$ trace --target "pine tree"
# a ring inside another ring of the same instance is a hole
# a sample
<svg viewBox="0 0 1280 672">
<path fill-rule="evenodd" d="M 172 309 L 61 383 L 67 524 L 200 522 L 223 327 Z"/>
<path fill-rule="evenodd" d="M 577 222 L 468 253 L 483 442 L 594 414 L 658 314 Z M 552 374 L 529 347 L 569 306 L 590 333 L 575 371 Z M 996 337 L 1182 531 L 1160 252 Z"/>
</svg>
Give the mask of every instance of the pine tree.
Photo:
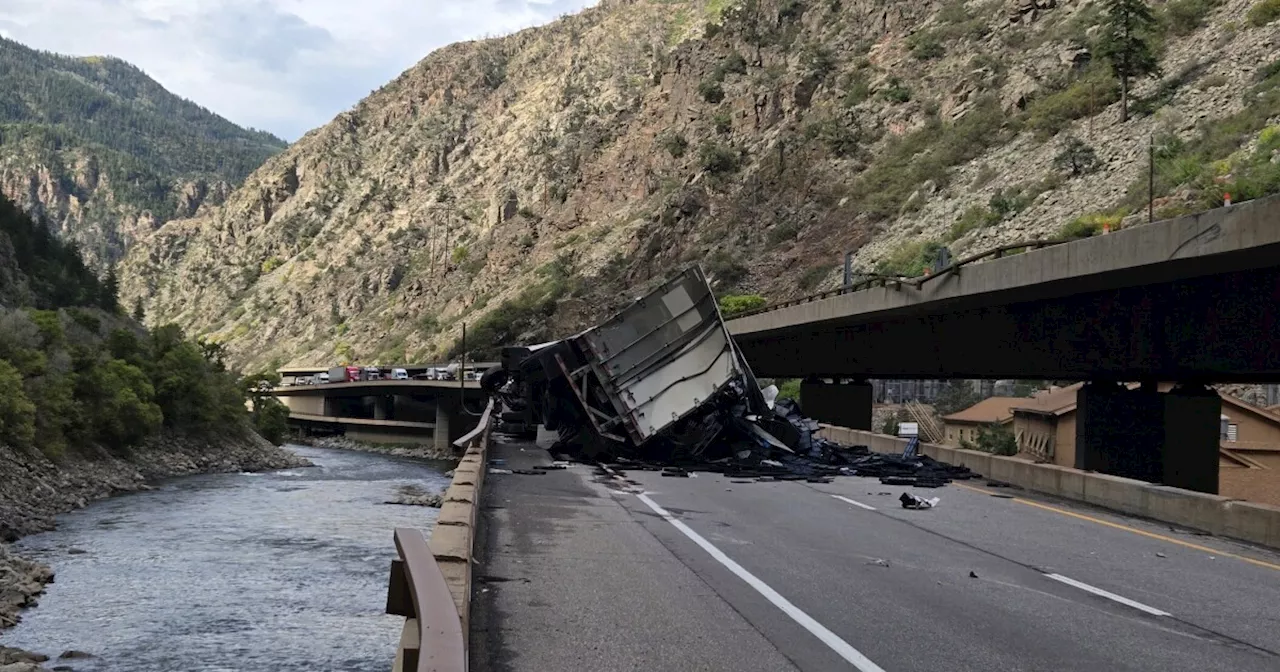
<svg viewBox="0 0 1280 672">
<path fill-rule="evenodd" d="M 1115 76 L 1121 81 L 1121 123 L 1128 121 L 1128 94 L 1130 80 L 1159 74 L 1158 61 L 1148 40 L 1152 30 L 1156 24 L 1156 18 L 1145 0 L 1103 0 L 1105 11 L 1104 27 L 1099 39 L 1098 50 L 1100 56 L 1108 61 Z"/>
<path fill-rule="evenodd" d="M 119 312 L 118 297 L 118 281 L 114 267 L 109 268 L 101 286 L 101 291 L 99 303 L 99 307 L 106 311 L 114 313 Z"/>
<path fill-rule="evenodd" d="M 132 313 L 132 316 L 135 321 L 142 323 L 145 318 L 145 313 L 142 298 L 138 296 L 135 301 Z"/>
</svg>

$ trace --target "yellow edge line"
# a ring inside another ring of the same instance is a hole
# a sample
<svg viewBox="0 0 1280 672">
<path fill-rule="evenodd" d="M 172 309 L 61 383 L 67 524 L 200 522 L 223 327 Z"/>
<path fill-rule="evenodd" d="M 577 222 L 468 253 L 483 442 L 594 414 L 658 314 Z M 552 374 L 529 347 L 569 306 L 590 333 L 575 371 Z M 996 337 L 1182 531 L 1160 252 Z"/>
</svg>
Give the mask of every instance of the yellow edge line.
<svg viewBox="0 0 1280 672">
<path fill-rule="evenodd" d="M 1192 543 L 1163 535 L 1142 530 L 1059 508 L 1020 498 L 1013 496 L 1012 501 L 1037 508 L 1147 537 L 1220 556 L 1234 558 L 1258 566 L 1274 570 L 1280 571 L 1280 565 Z M 972 491 L 990 495 L 991 491 L 959 483 L 954 481 L 952 485 Z"/>
</svg>

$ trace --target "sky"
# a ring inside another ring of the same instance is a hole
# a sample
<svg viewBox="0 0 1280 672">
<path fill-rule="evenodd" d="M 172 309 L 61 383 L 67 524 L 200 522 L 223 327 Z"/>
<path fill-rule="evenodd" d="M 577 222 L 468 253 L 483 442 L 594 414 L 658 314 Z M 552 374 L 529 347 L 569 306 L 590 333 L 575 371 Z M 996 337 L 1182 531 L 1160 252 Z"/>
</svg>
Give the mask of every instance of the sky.
<svg viewBox="0 0 1280 672">
<path fill-rule="evenodd" d="M 112 55 L 140 67 L 169 90 L 194 101 L 243 126 L 264 129 L 290 141 L 332 119 L 436 49 L 457 41 L 500 35 L 575 12 L 599 0 L 0 0 L 0 35 L 32 47 L 75 56 Z"/>
</svg>

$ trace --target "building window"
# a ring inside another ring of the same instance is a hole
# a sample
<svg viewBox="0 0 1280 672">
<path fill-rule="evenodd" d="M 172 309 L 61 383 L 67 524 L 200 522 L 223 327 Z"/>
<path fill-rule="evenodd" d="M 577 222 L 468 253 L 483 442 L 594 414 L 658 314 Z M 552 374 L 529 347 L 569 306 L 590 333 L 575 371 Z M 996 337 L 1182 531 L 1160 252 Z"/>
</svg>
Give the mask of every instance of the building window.
<svg viewBox="0 0 1280 672">
<path fill-rule="evenodd" d="M 1238 425 L 1235 423 L 1230 423 L 1227 427 L 1227 440 L 1230 442 L 1236 442 L 1238 438 Z"/>
</svg>

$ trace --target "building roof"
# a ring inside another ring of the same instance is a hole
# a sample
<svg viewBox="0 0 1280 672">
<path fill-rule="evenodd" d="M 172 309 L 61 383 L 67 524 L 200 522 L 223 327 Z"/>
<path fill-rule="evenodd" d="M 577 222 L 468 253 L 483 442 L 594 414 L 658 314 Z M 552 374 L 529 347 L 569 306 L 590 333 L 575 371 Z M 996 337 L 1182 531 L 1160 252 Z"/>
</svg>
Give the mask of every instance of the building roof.
<svg viewBox="0 0 1280 672">
<path fill-rule="evenodd" d="M 1056 388 L 1040 392 L 1028 399 L 1020 399 L 1020 403 L 1011 408 L 1012 412 L 1022 411 L 1044 415 L 1062 415 L 1075 409 L 1077 401 L 1077 391 L 1082 387 L 1084 383 L 1077 383 L 1066 387 Z"/>
<path fill-rule="evenodd" d="M 1021 397 L 990 397 L 958 412 L 942 417 L 943 421 L 947 423 L 966 423 L 979 424 L 1002 423 L 1012 418 L 1011 408 L 1028 400 Z"/>
<path fill-rule="evenodd" d="M 1075 410 L 1077 405 L 1077 393 L 1084 383 L 1077 383 L 1070 386 L 1042 392 L 1028 400 L 1021 400 L 1029 403 L 1017 404 L 1012 408 L 1012 412 L 1025 412 L 1046 415 L 1060 416 Z M 1222 394 L 1221 397 L 1224 407 L 1233 407 L 1253 414 L 1264 420 L 1280 426 L 1280 412 L 1256 406 L 1230 395 Z M 1132 389 L 1138 387 L 1138 383 L 1132 383 L 1127 386 Z"/>
</svg>

